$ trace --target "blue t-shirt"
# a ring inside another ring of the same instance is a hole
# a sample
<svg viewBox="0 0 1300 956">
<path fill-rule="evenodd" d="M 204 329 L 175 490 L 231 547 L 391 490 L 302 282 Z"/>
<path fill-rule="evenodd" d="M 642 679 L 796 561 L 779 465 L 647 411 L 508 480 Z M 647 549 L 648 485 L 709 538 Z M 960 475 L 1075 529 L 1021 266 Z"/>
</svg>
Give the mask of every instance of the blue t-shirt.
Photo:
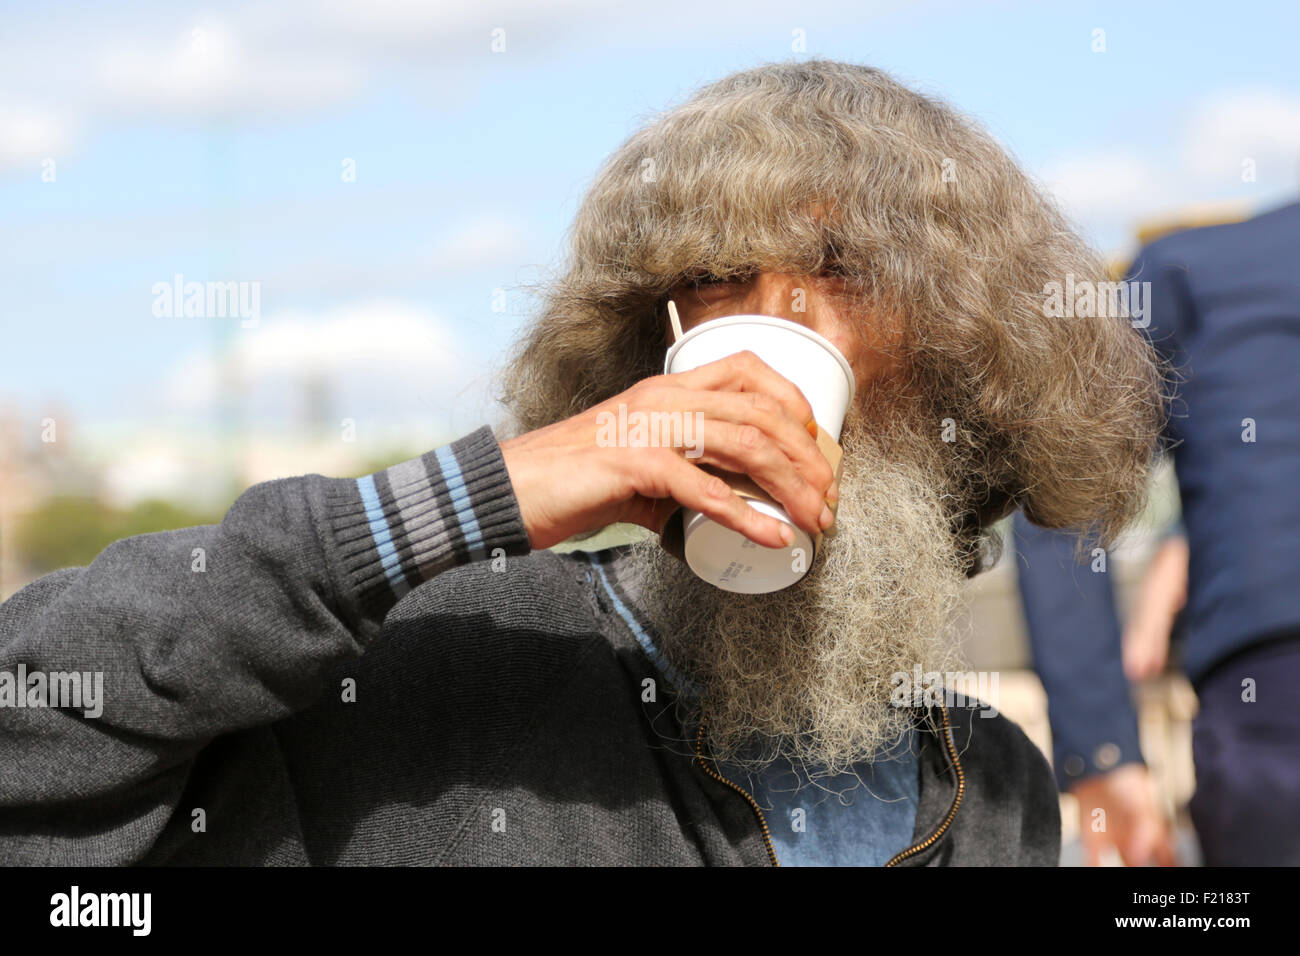
<svg viewBox="0 0 1300 956">
<path fill-rule="evenodd" d="M 919 769 L 914 748 L 914 731 L 910 731 L 872 763 L 859 765 L 854 772 L 810 780 L 806 770 L 781 757 L 755 776 L 725 762 L 717 765 L 722 775 L 752 795 L 765 816 L 778 861 L 783 866 L 880 866 L 912 844 L 919 794 Z"/>
</svg>

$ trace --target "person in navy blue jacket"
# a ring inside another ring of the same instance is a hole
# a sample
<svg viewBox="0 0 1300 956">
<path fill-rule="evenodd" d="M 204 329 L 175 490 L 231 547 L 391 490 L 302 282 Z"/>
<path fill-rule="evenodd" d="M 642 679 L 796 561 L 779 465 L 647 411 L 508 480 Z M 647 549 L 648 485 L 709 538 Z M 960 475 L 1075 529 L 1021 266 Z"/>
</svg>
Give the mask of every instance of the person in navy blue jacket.
<svg viewBox="0 0 1300 956">
<path fill-rule="evenodd" d="M 1121 656 L 1121 635 L 1106 555 L 1090 556 L 1086 565 L 1074 562 L 1074 534 L 1038 528 L 1017 511 L 1013 523 L 1017 573 L 1029 636 L 1032 661 L 1046 690 L 1053 741 L 1053 766 L 1060 790 L 1073 793 L 1079 801 L 1080 838 L 1087 864 L 1097 865 L 1103 848 L 1114 846 L 1128 865 L 1176 863 L 1170 829 L 1157 804 L 1139 746 L 1137 721 Z"/>
<path fill-rule="evenodd" d="M 1192 727 L 1197 785 L 1189 807 L 1206 865 L 1300 865 L 1300 828 L 1294 819 L 1300 795 L 1300 556 L 1300 374 L 1300 202 L 1243 222 L 1192 229 L 1165 236 L 1143 248 L 1128 271 L 1127 282 L 1150 282 L 1146 316 L 1133 320 L 1174 368 L 1167 438 L 1174 457 L 1189 552 L 1183 667 L 1198 695 L 1199 711 Z M 1138 762 L 1135 721 L 1123 676 L 1118 625 L 1108 576 L 1069 561 L 1070 535 L 1033 528 L 1018 515 L 1017 531 L 1023 532 L 1018 567 L 1037 669 L 1048 692 L 1062 785 Z"/>
</svg>

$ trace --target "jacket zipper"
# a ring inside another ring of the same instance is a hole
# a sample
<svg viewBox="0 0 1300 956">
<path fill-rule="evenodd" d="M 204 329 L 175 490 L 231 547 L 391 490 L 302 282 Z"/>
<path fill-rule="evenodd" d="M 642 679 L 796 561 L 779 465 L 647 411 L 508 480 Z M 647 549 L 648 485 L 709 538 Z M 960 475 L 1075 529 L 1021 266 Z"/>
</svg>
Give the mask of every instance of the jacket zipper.
<svg viewBox="0 0 1300 956">
<path fill-rule="evenodd" d="M 730 787 L 746 799 L 756 815 L 760 825 L 767 852 L 774 867 L 779 867 L 779 862 L 772 843 L 768 826 L 762 812 L 754 798 L 740 786 L 725 778 L 708 766 L 703 755 L 704 721 L 702 720 L 697 737 L 696 752 L 697 760 L 704 771 L 716 780 Z"/>
<path fill-rule="evenodd" d="M 963 771 L 952 738 L 947 708 L 940 706 L 943 725 L 944 741 L 957 775 L 957 791 L 952 805 L 945 819 L 935 832 L 922 842 L 906 849 L 893 857 L 884 866 L 893 867 L 901 861 L 923 851 L 933 844 L 944 834 L 954 818 L 964 796 L 965 784 Z"/>
<path fill-rule="evenodd" d="M 965 787 L 964 775 L 955 746 L 952 741 L 950 723 L 946 708 L 941 707 L 945 745 L 951 758 L 958 777 L 957 791 L 952 805 L 941 825 L 922 842 L 906 849 L 892 857 L 884 866 L 893 867 L 901 861 L 925 850 L 939 839 L 950 826 L 963 799 Z M 728 786 L 745 798 L 755 813 L 761 828 L 766 849 L 773 866 L 780 866 L 771 840 L 769 827 L 756 801 L 749 793 L 708 766 L 703 754 L 704 722 L 702 721 L 697 737 L 696 750 L 697 761 L 703 770 L 714 779 Z"/>
</svg>

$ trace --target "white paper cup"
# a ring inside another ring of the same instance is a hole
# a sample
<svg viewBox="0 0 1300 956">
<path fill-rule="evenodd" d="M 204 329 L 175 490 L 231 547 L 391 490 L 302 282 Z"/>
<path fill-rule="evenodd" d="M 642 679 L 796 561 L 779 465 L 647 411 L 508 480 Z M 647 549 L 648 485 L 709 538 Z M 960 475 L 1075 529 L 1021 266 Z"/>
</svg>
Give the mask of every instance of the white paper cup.
<svg viewBox="0 0 1300 956">
<path fill-rule="evenodd" d="M 818 425 L 837 441 L 847 412 L 855 393 L 855 379 L 849 362 L 828 340 L 810 329 L 787 320 L 761 315 L 738 315 L 709 320 L 682 336 L 668 351 L 665 362 L 665 374 L 681 373 L 748 349 L 800 389 L 811 406 Z M 789 548 L 766 548 L 692 509 L 683 509 L 684 557 L 696 575 L 724 590 L 741 593 L 766 593 L 789 587 L 805 575 L 815 556 L 814 540 L 791 520 L 782 507 L 773 503 L 747 498 L 748 505 L 789 525 L 795 536 Z"/>
</svg>

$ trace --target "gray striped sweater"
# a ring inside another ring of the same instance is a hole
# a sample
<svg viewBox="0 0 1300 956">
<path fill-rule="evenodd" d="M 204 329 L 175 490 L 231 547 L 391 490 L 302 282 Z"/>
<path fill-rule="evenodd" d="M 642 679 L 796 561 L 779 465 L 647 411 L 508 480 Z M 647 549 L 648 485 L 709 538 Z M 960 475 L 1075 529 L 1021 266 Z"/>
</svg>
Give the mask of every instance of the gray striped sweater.
<svg viewBox="0 0 1300 956">
<path fill-rule="evenodd" d="M 47 574 L 0 605 L 0 673 L 36 675 L 102 675 L 102 711 L 95 717 L 48 692 L 0 707 L 0 864 L 777 864 L 762 813 L 745 792 L 719 774 L 697 729 L 677 725 L 663 681 L 638 634 L 648 625 L 617 548 L 591 555 L 531 551 L 497 441 L 486 426 L 446 446 L 358 481 L 310 475 L 259 483 L 242 494 L 219 524 L 132 537 L 112 544 L 88 566 Z M 1057 864 L 1060 837 L 1057 792 L 1046 760 L 1013 723 L 960 708 L 917 709 L 921 793 L 912 845 L 890 861 L 900 865 Z"/>
</svg>

